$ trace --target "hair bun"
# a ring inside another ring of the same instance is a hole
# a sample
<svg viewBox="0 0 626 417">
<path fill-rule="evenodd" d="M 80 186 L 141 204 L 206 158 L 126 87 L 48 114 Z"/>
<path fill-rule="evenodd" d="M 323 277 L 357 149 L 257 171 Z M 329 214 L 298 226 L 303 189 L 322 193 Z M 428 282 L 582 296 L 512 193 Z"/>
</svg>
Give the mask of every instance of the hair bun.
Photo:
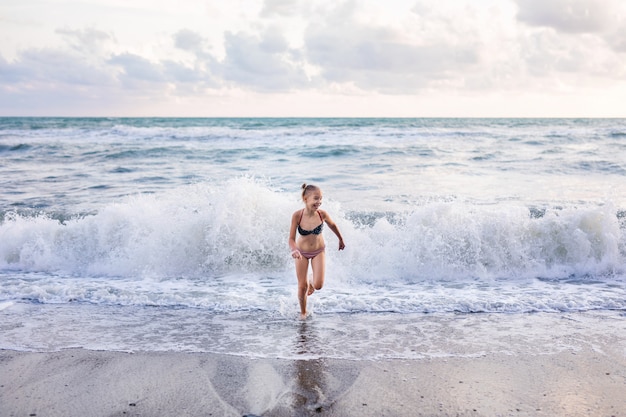
<svg viewBox="0 0 626 417">
<path fill-rule="evenodd" d="M 303 183 L 301 188 L 304 189 L 306 189 L 307 185 L 306 183 Z"/>
</svg>

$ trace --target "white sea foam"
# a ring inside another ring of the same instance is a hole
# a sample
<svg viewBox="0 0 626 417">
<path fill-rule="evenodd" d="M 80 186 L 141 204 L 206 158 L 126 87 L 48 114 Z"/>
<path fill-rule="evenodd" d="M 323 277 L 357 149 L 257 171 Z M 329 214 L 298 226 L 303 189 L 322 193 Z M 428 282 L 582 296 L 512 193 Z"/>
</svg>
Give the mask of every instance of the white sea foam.
<svg viewBox="0 0 626 417">
<path fill-rule="evenodd" d="M 159 195 L 138 195 L 110 205 L 96 214 L 60 221 L 44 216 L 7 215 L 0 227 L 0 267 L 7 272 L 0 295 L 4 299 L 31 299 L 43 302 L 65 302 L 72 300 L 109 304 L 201 306 L 217 310 L 276 309 L 268 293 L 284 301 L 292 297 L 293 269 L 286 245 L 290 214 L 300 206 L 295 197 L 251 179 L 242 178 L 219 185 L 196 184 Z M 486 206 L 455 202 L 425 204 L 405 213 L 345 213 L 338 202 L 330 200 L 325 205 L 339 225 L 347 243 L 345 251 L 337 252 L 335 235 L 326 231 L 329 284 L 336 288 L 323 302 L 327 311 L 544 311 L 626 307 L 623 302 L 624 236 L 614 209 L 611 205 L 552 209 L 533 216 L 527 207 L 499 204 Z M 575 286 L 587 281 L 589 290 L 576 302 L 561 288 L 568 282 Z M 354 297 L 355 288 L 361 297 Z"/>
</svg>

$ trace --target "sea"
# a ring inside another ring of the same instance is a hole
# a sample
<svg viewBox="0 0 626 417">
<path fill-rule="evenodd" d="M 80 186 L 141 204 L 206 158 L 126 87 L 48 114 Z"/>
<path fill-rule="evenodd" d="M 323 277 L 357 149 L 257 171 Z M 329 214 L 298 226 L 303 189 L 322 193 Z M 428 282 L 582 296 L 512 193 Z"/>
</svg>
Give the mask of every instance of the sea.
<svg viewBox="0 0 626 417">
<path fill-rule="evenodd" d="M 509 352 L 512 340 L 536 354 L 584 348 L 588 335 L 603 336 L 607 328 L 626 333 L 626 119 L 310 118 L 0 118 L 0 349 L 48 352 L 71 348 L 133 352 L 204 352 L 265 358 L 414 359 L 453 356 L 472 356 Z M 316 184 L 323 190 L 324 208 L 342 231 L 347 248 L 339 252 L 337 237 L 326 227 L 326 279 L 324 287 L 309 298 L 310 317 L 300 321 L 294 265 L 287 245 L 291 214 L 302 207 L 301 184 Z"/>
</svg>

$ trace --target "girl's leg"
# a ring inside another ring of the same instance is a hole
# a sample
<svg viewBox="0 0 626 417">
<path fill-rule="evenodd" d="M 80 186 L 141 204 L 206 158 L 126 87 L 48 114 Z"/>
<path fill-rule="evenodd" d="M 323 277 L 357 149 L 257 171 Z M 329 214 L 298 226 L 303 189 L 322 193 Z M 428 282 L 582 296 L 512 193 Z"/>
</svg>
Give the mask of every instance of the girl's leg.
<svg viewBox="0 0 626 417">
<path fill-rule="evenodd" d="M 311 261 L 311 265 L 313 273 L 313 286 L 315 290 L 319 290 L 323 287 L 325 278 L 325 251 L 315 256 Z"/>
<path fill-rule="evenodd" d="M 308 288 L 307 275 L 309 260 L 303 257 L 300 259 L 296 259 L 295 262 L 296 273 L 298 282 L 298 298 L 300 306 L 301 312 L 301 318 L 305 318 L 307 312 L 306 308 L 307 294 Z"/>
</svg>

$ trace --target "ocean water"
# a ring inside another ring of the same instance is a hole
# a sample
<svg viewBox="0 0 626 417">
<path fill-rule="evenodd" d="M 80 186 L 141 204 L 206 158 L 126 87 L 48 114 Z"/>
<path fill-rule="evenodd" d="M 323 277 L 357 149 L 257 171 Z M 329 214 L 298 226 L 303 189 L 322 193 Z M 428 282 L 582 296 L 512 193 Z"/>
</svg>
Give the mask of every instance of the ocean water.
<svg viewBox="0 0 626 417">
<path fill-rule="evenodd" d="M 0 348 L 47 351 L 75 347 L 105 350 L 214 352 L 263 357 L 327 356 L 354 359 L 378 357 L 407 358 L 453 354 L 478 355 L 490 350 L 506 351 L 507 337 L 477 332 L 468 344 L 467 320 L 476 316 L 486 330 L 494 316 L 514 327 L 528 317 L 568 316 L 563 328 L 553 330 L 565 334 L 573 316 L 580 327 L 592 332 L 598 322 L 624 327 L 626 304 L 626 119 L 248 119 L 0 118 Z M 347 249 L 339 252 L 334 234 L 326 229 L 327 269 L 325 288 L 309 299 L 311 318 L 299 322 L 295 274 L 287 243 L 290 214 L 302 207 L 299 188 L 303 182 L 318 184 L 324 192 L 324 205 L 343 233 Z M 539 353 L 554 349 L 539 331 L 518 336 Z M 464 334 L 466 343 L 453 348 L 453 341 Z"/>
</svg>

